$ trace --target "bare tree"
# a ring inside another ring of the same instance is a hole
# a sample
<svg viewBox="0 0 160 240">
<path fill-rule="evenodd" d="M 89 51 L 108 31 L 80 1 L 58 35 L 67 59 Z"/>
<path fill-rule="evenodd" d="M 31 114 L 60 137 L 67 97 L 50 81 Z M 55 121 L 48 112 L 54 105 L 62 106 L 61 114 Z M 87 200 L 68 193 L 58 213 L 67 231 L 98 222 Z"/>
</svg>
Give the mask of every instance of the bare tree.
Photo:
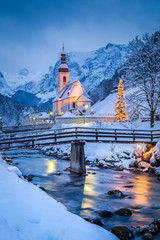
<svg viewBox="0 0 160 240">
<path fill-rule="evenodd" d="M 125 81 L 126 86 L 130 87 L 135 88 L 135 92 L 130 95 L 130 103 L 138 105 L 142 109 L 146 111 L 144 112 L 149 112 L 150 116 L 150 123 L 152 128 L 154 126 L 154 122 L 155 114 L 158 109 L 160 105 L 160 32 L 157 32 L 151 35 L 146 34 L 141 38 L 136 37 L 133 41 L 129 43 L 129 49 L 128 58 L 124 66 L 123 71 L 124 71 L 123 78 Z"/>
</svg>

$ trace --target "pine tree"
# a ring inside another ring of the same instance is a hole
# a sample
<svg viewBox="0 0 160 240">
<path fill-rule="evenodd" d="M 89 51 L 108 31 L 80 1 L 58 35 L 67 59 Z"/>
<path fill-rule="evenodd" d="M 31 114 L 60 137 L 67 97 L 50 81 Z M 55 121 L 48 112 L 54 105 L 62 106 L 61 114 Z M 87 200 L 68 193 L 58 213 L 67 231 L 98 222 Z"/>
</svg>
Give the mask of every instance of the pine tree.
<svg viewBox="0 0 160 240">
<path fill-rule="evenodd" d="M 157 113 L 159 113 L 160 105 L 160 30 L 151 35 L 146 33 L 142 38 L 136 37 L 133 41 L 129 43 L 128 48 L 128 54 L 127 59 L 123 67 L 123 74 L 122 76 L 125 80 L 125 86 L 136 90 L 128 96 L 127 99 L 130 105 L 134 108 L 138 105 L 141 112 L 144 111 L 146 116 L 150 115 L 150 123 L 151 127 L 154 127 L 155 115 Z"/>
<path fill-rule="evenodd" d="M 124 94 L 124 89 L 122 83 L 123 85 L 123 80 L 120 80 L 119 83 L 118 89 L 118 93 L 116 98 L 115 111 L 115 115 L 116 121 L 127 121 L 128 119 L 128 117 L 126 111 L 126 106 Z"/>
</svg>

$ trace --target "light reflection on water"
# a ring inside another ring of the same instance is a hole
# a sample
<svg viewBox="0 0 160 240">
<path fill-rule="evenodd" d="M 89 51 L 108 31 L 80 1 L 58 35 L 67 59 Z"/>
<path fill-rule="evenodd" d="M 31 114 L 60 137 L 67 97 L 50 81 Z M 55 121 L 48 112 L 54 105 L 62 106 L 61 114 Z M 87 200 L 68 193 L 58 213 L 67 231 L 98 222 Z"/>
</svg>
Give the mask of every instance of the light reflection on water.
<svg viewBox="0 0 160 240">
<path fill-rule="evenodd" d="M 136 180 L 135 182 L 133 192 L 134 190 L 134 202 L 135 206 L 149 206 L 147 207 L 151 206 L 151 202 L 148 200 L 150 200 L 149 197 L 152 191 L 152 183 L 148 181 L 148 176 L 146 175 L 138 175 L 136 176 Z"/>
<path fill-rule="evenodd" d="M 46 174 L 47 172 L 48 174 L 56 172 L 56 168 L 55 159 L 51 160 L 48 158 L 47 159 L 46 157 L 45 162 L 47 166 Z"/>
<path fill-rule="evenodd" d="M 96 167 L 87 167 L 87 172 L 90 173 L 86 176 L 79 176 L 63 170 L 69 167 L 69 161 L 62 160 L 58 160 L 53 157 L 44 155 L 35 150 L 27 150 L 19 151 L 15 151 L 5 152 L 9 155 L 13 157 L 13 163 L 19 162 L 18 166 L 24 175 L 34 174 L 33 182 L 38 184 L 46 189 L 48 194 L 65 205 L 69 211 L 73 212 L 83 217 L 91 217 L 89 218 L 100 217 L 97 212 L 103 210 L 108 210 L 113 212 L 120 208 L 130 208 L 133 213 L 131 217 L 122 217 L 115 215 L 111 218 L 106 219 L 102 219 L 105 228 L 109 229 L 114 226 L 120 225 L 133 226 L 141 226 L 147 224 L 160 217 L 160 191 L 159 182 L 154 175 L 142 174 L 136 174 L 128 171 L 118 172 L 107 169 L 100 169 Z M 131 198 L 119 199 L 115 199 L 107 195 L 108 190 L 118 189 Z M 59 176 L 53 174 L 58 171 L 63 173 Z M 91 173 L 96 172 L 96 175 Z M 134 186 L 129 188 L 128 186 Z"/>
</svg>

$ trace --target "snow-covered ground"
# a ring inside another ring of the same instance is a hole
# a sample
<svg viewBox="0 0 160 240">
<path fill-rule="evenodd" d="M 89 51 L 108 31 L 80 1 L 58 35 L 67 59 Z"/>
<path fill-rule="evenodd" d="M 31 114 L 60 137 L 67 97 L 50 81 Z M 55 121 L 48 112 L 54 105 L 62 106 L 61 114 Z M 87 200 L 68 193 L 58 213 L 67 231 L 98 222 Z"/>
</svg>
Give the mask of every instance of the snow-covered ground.
<svg viewBox="0 0 160 240">
<path fill-rule="evenodd" d="M 99 114 L 115 114 L 115 108 L 117 92 L 116 93 L 112 93 L 107 96 L 104 100 L 96 102 L 92 107 L 91 109 L 92 113 Z M 127 111 L 127 112 L 131 112 L 133 110 L 133 106 L 129 104 L 131 104 L 129 98 L 130 100 L 131 94 L 133 99 L 134 94 L 136 97 L 138 89 L 140 88 L 127 88 L 124 93 L 126 101 Z M 143 106 L 146 107 L 145 111 L 141 109 L 141 114 L 146 117 L 146 115 L 149 119 L 149 111 L 147 110 L 148 106 L 147 102 L 143 102 Z M 137 100 L 136 105 L 139 105 L 138 101 Z M 157 112 L 159 112 L 158 108 L 157 107 Z"/>
<path fill-rule="evenodd" d="M 115 93 L 109 94 L 104 100 L 96 102 L 92 107 L 92 111 L 96 113 L 97 114 L 114 114 L 115 105 L 116 101 L 117 92 Z M 129 89 L 125 91 L 125 97 L 128 97 L 129 95 L 135 93 L 133 92 L 137 90 L 136 88 L 134 89 Z"/>
<path fill-rule="evenodd" d="M 0 239 L 3 240 L 69 240 L 118 240 L 118 238 L 109 232 L 98 226 L 90 223 L 75 215 L 67 211 L 65 207 L 50 197 L 43 191 L 36 186 L 30 183 L 23 179 L 21 172 L 15 167 L 10 166 L 5 163 L 0 156 L 0 227 Z"/>
<path fill-rule="evenodd" d="M 154 128 L 151 128 L 150 125 L 150 121 L 144 122 L 137 121 L 132 123 L 126 122 L 127 123 L 115 122 L 94 122 L 82 124 L 65 124 L 55 125 L 54 124 L 53 129 L 58 128 L 62 128 L 79 127 L 86 127 L 101 128 L 118 129 L 132 129 L 149 130 L 160 129 L 160 121 L 155 121 L 155 125 Z"/>
<path fill-rule="evenodd" d="M 98 165 L 100 163 L 104 165 L 104 167 L 121 167 L 127 169 L 128 169 L 130 164 L 133 160 L 135 158 L 133 154 L 136 149 L 140 147 L 141 148 L 145 148 L 145 144 L 138 145 L 136 144 L 124 144 L 94 143 L 86 143 L 85 148 L 85 154 L 86 160 L 90 162 Z M 69 159 L 71 151 L 71 145 L 69 144 L 64 144 L 66 145 L 61 145 L 55 146 L 57 145 L 47 146 L 41 147 L 41 151 L 48 155 L 53 155 L 63 159 Z"/>
</svg>

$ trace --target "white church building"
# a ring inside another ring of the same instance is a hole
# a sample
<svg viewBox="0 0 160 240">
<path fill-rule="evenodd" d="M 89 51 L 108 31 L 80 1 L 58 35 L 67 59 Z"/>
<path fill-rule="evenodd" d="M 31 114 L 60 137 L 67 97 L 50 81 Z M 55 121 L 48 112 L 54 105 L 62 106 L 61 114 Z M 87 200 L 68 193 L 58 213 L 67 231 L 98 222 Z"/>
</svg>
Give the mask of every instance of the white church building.
<svg viewBox="0 0 160 240">
<path fill-rule="evenodd" d="M 81 115 L 90 114 L 91 108 L 91 101 L 83 86 L 78 79 L 72 82 L 70 82 L 70 74 L 69 69 L 66 63 L 66 54 L 63 49 L 62 53 L 61 54 L 61 64 L 58 70 L 58 92 L 57 96 L 53 99 L 53 111 L 55 115 L 56 116 L 60 116 L 64 114 L 66 112 L 71 112 L 75 114 L 76 115 Z"/>
</svg>

